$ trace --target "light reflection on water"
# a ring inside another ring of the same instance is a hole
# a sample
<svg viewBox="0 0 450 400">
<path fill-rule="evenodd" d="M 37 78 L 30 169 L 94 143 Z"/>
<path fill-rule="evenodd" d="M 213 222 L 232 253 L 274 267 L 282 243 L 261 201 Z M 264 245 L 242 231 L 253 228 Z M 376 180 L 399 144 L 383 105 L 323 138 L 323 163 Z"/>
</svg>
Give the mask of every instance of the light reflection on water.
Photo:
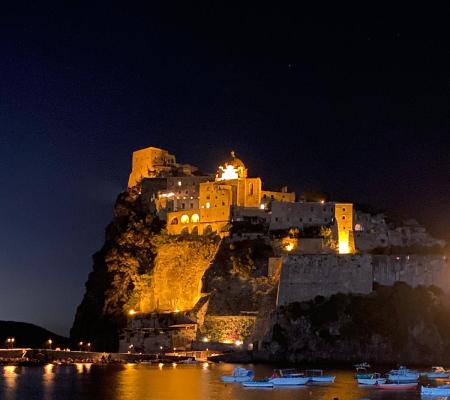
<svg viewBox="0 0 450 400">
<path fill-rule="evenodd" d="M 357 387 L 353 377 L 353 371 L 329 371 L 336 375 L 336 381 L 334 385 L 309 386 L 294 388 L 260 389 L 247 389 L 237 384 L 224 384 L 219 379 L 221 375 L 230 373 L 235 366 L 230 364 L 210 365 L 206 364 L 192 365 L 166 365 L 162 366 L 143 364 L 106 365 L 106 366 L 78 363 L 70 366 L 48 364 L 43 367 L 0 367 L 0 399 L 10 400 L 14 399 L 25 400 L 43 399 L 48 400 L 94 400 L 178 400 L 227 400 L 232 399 L 245 400 L 332 400 L 336 398 L 340 400 L 353 399 L 404 400 L 420 399 L 418 392 L 396 392 L 388 393 L 373 389 Z M 271 374 L 272 368 L 266 365 L 246 366 L 255 369 L 257 377 L 263 377 Z"/>
</svg>

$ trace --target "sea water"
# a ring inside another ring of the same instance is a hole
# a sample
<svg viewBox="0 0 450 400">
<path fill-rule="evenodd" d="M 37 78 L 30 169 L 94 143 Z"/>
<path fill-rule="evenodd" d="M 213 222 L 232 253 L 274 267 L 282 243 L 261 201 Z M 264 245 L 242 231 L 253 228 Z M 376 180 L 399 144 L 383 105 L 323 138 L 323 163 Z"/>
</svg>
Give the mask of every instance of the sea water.
<svg viewBox="0 0 450 400">
<path fill-rule="evenodd" d="M 11 400 L 94 400 L 210 400 L 270 400 L 297 400 L 316 399 L 320 400 L 373 399 L 420 399 L 419 390 L 406 392 L 385 392 L 379 389 L 359 387 L 354 378 L 354 370 L 330 370 L 325 373 L 337 376 L 334 384 L 307 385 L 302 387 L 284 388 L 245 388 L 238 384 L 225 384 L 220 381 L 220 375 L 230 374 L 237 365 L 225 364 L 205 364 L 194 365 L 169 364 L 165 365 L 132 364 L 112 365 L 80 364 L 68 365 L 54 365 L 50 364 L 40 367 L 28 367 L 0 366 L 0 399 Z M 244 365 L 256 371 L 256 378 L 262 378 L 271 375 L 273 367 L 266 365 Z"/>
</svg>

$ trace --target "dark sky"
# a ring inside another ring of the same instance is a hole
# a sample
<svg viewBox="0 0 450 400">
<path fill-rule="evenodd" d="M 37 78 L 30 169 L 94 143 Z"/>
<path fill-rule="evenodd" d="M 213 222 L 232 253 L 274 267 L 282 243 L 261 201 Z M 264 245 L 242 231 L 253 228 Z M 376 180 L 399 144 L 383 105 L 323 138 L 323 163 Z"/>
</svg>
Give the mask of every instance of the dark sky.
<svg viewBox="0 0 450 400">
<path fill-rule="evenodd" d="M 195 7 L 165 1 L 166 7 L 135 8 L 123 1 L 120 7 L 90 5 L 86 9 L 33 6 L 0 9 L 0 181 L 2 189 L 0 200 L 0 319 L 29 321 L 67 335 L 91 266 L 91 255 L 101 247 L 116 195 L 126 186 L 133 150 L 152 145 L 169 149 L 182 162 L 189 162 L 212 172 L 232 147 L 246 163 L 251 175 L 260 176 L 271 188 L 285 184 L 299 192 L 311 189 L 325 190 L 334 199 L 365 203 L 417 218 L 439 237 L 450 237 L 450 156 L 450 70 L 448 10 L 424 9 L 327 9 L 324 2 L 320 9 L 217 6 Z"/>
</svg>

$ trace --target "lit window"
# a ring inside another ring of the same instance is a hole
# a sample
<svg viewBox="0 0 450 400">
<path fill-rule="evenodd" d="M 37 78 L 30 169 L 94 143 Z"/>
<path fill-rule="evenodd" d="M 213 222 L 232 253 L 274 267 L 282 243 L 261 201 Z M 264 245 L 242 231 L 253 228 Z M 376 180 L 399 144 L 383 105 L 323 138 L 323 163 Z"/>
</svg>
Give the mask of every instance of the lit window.
<svg viewBox="0 0 450 400">
<path fill-rule="evenodd" d="M 199 221 L 199 215 L 197 214 L 193 214 L 191 217 L 191 222 L 194 223 L 198 223 Z"/>
<path fill-rule="evenodd" d="M 363 231 L 363 228 L 361 224 L 355 224 L 355 231 Z"/>
<path fill-rule="evenodd" d="M 210 202 L 206 202 L 206 204 L 205 205 L 208 210 L 210 207 Z"/>
<path fill-rule="evenodd" d="M 178 181 L 178 186 L 181 186 L 182 184 L 182 182 L 180 181 Z"/>
<path fill-rule="evenodd" d="M 190 219 L 189 220 L 189 216 L 185 214 L 181 216 L 181 223 L 184 224 L 188 224 Z"/>
</svg>

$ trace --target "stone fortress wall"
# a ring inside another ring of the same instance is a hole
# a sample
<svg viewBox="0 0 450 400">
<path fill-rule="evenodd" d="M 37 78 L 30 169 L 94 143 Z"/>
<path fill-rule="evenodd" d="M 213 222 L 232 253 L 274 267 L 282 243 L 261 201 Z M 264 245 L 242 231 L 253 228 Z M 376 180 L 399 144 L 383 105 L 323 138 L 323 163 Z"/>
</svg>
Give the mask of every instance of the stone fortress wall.
<svg viewBox="0 0 450 400">
<path fill-rule="evenodd" d="M 373 289 L 374 283 L 391 286 L 398 281 L 404 282 L 413 287 L 421 285 L 428 286 L 433 285 L 440 288 L 445 292 L 450 292 L 450 267 L 445 256 L 439 255 L 411 255 L 407 256 L 358 254 L 350 255 L 331 255 L 287 255 L 283 257 L 278 293 L 277 305 L 285 305 L 289 303 L 309 300 L 321 295 L 326 297 L 338 293 L 348 293 L 369 294 Z"/>
</svg>

